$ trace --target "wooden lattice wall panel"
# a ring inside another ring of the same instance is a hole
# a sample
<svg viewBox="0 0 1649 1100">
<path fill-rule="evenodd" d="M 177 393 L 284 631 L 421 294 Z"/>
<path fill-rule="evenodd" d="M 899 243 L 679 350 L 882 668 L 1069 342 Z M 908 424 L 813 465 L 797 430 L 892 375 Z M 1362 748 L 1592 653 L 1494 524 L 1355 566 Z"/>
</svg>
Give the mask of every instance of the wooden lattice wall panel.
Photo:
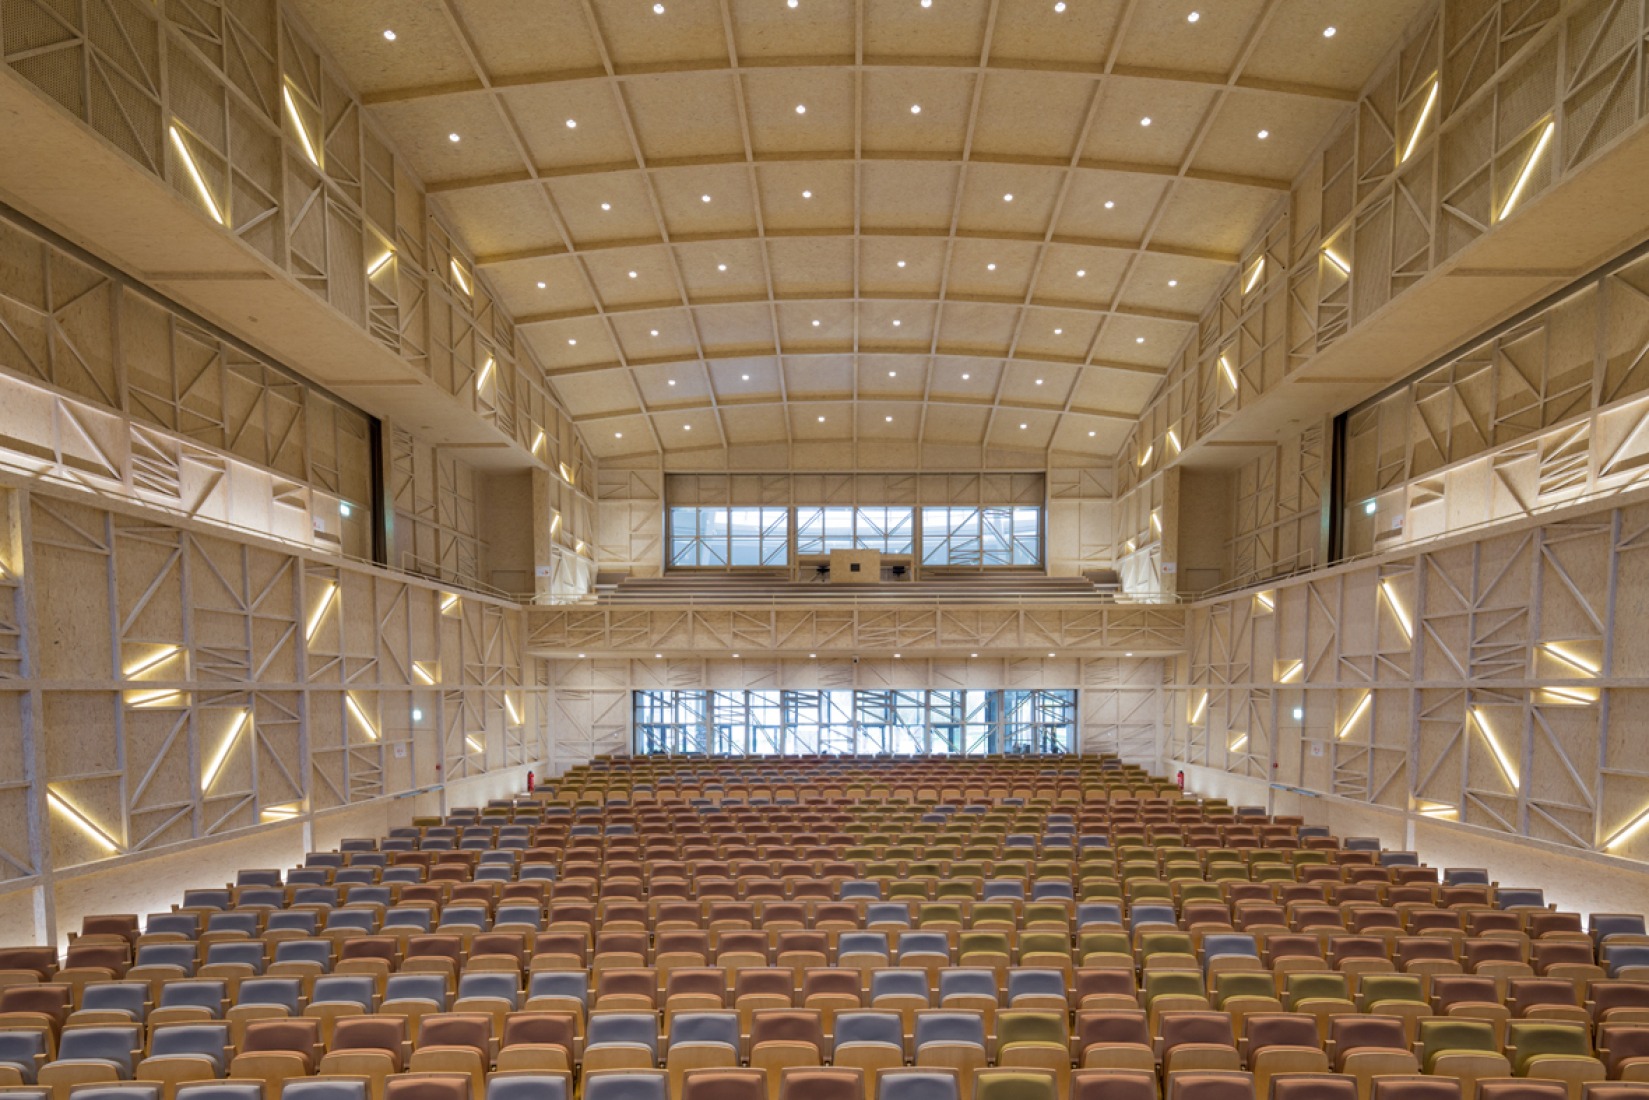
<svg viewBox="0 0 1649 1100">
<path fill-rule="evenodd" d="M 1649 579 L 1649 506 L 1639 490 L 1628 504 L 1512 523 L 1477 539 L 1463 537 L 1195 606 L 1188 611 L 1188 659 L 1168 711 L 1168 756 L 1184 761 L 1501 833 L 1638 859 L 1649 858 L 1649 840 L 1632 827 L 1649 808 L 1649 770 L 1636 746 L 1649 701 L 1637 586 Z"/>
<path fill-rule="evenodd" d="M 0 881 L 230 833 L 372 798 L 431 788 L 452 779 L 545 760 L 547 713 L 525 650 L 525 615 L 514 605 L 449 591 L 372 569 L 294 553 L 274 542 L 238 540 L 198 524 L 182 525 L 127 509 L 111 512 L 90 499 L 2 485 L 0 494 L 0 745 L 12 750 L 0 775 L 0 823 L 11 840 L 0 844 Z"/>
<path fill-rule="evenodd" d="M 187 3 L 143 4 L 101 0 L 65 5 L 44 0 L 19 0 L 0 11 L 0 61 L 195 204 L 201 187 L 211 196 L 212 215 L 232 234 L 414 367 L 552 471 L 564 464 L 582 477 L 594 467 L 570 420 L 549 395 L 539 363 L 515 340 L 514 325 L 445 227 L 428 212 L 420 186 L 297 21 L 275 0 L 191 0 Z M 99 364 L 88 361 L 80 370 L 85 389 L 97 389 Z"/>
</svg>

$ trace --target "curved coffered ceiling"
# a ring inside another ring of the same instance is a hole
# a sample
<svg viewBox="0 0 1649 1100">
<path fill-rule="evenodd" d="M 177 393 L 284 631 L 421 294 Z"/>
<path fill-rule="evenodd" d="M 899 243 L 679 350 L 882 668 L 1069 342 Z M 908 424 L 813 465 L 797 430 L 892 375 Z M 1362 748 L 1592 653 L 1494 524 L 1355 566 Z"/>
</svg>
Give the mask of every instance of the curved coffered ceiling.
<svg viewBox="0 0 1649 1100">
<path fill-rule="evenodd" d="M 1054 453 L 1108 459 L 1260 224 L 1422 4 L 1413 0 L 602 0 L 298 0 L 297 6 L 429 189 L 518 323 L 598 458 L 665 455 L 674 466 L 826 461 L 848 442 L 900 464 L 1041 461 Z"/>
</svg>

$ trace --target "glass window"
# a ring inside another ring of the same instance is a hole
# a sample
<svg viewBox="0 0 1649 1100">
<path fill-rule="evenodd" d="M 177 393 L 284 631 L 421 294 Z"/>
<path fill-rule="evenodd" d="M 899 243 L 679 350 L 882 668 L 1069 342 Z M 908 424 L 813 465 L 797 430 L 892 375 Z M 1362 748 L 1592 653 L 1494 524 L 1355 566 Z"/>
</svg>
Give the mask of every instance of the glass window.
<svg viewBox="0 0 1649 1100">
<path fill-rule="evenodd" d="M 912 554 L 914 547 L 914 509 L 910 507 L 809 507 L 797 508 L 797 550 L 800 555 L 822 555 L 836 549 L 874 549 L 886 554 Z"/>
<path fill-rule="evenodd" d="M 674 567 L 785 566 L 788 562 L 789 510 L 784 508 L 745 506 L 719 507 L 671 507 L 668 513 L 669 525 L 670 565 Z"/>
<path fill-rule="evenodd" d="M 927 507 L 922 510 L 922 560 L 925 565 L 946 566 L 1032 566 L 1041 564 L 1041 508 L 1036 506 L 989 506 L 985 507 Z"/>
<path fill-rule="evenodd" d="M 999 753 L 1052 754 L 1073 752 L 1076 745 L 1077 692 L 1073 690 L 843 690 L 727 691 L 664 690 L 635 692 L 635 751 L 639 754 L 790 755 L 803 754 L 899 754 L 982 755 Z"/>
</svg>

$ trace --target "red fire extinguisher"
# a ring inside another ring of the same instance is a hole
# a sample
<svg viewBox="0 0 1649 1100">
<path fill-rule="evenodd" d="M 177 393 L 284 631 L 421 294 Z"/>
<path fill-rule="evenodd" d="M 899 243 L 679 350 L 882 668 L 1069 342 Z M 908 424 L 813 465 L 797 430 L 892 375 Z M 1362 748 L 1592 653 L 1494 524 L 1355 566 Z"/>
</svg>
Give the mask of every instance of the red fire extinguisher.
<svg viewBox="0 0 1649 1100">
<path fill-rule="evenodd" d="M 527 793 L 531 794 L 534 790 L 535 778 L 535 771 L 529 770 L 526 779 L 526 787 Z"/>
<path fill-rule="evenodd" d="M 1176 782 L 1180 791 L 1183 792 L 1185 788 L 1185 774 L 1183 770 L 1179 770 L 1176 775 Z"/>
</svg>

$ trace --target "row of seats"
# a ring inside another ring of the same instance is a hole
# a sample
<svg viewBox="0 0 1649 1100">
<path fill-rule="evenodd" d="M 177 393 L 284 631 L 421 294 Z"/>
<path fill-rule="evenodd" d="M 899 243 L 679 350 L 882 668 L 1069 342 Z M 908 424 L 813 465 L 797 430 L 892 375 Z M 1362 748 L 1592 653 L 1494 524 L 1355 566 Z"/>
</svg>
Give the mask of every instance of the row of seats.
<svg viewBox="0 0 1649 1100">
<path fill-rule="evenodd" d="M 190 890 L 168 914 L 89 917 L 61 963 L 50 948 L 0 950 L 0 1076 L 48 1086 L 56 1099 L 133 1079 L 160 1082 L 164 1100 L 188 1085 L 258 1087 L 264 1100 L 311 1082 L 361 1082 L 373 1100 L 415 1078 L 443 1100 L 513 1088 L 677 1100 L 691 1089 L 713 1100 L 830 1088 L 851 1100 L 910 1089 L 907 1100 L 1097 1096 L 1368 1099 L 1389 1084 L 1458 1090 L 1390 1096 L 1581 1097 L 1608 1081 L 1649 1082 L 1649 933 L 1638 915 L 1560 913 L 1537 890 L 1501 886 L 1480 870 L 1427 868 L 1416 855 L 1182 792 L 1104 758 L 867 761 L 820 758 L 772 761 L 598 760 L 528 797 L 414 822 L 381 838 L 353 838 L 290 869 L 247 869 L 233 885 Z"/>
</svg>

